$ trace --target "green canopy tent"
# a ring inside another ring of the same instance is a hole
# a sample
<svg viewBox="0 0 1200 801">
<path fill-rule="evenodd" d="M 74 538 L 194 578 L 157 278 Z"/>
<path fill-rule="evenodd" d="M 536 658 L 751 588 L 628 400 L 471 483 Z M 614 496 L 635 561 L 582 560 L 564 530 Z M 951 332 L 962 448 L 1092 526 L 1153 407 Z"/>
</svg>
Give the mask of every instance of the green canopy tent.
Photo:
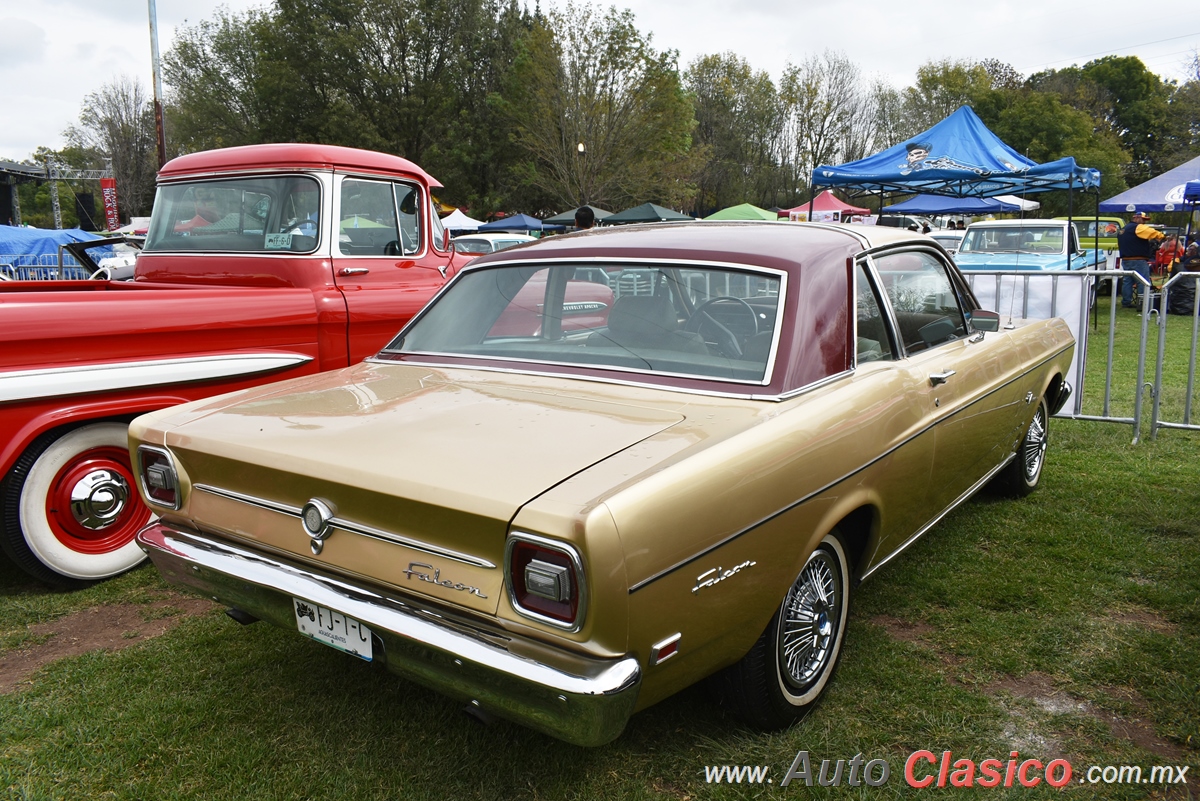
<svg viewBox="0 0 1200 801">
<path fill-rule="evenodd" d="M 543 220 L 545 224 L 574 225 L 575 215 L 578 210 L 577 208 L 566 211 Z M 612 215 L 612 212 L 593 206 L 588 206 L 594 212 L 594 219 L 596 223 L 600 223 Z"/>
<path fill-rule="evenodd" d="M 669 221 L 690 221 L 694 218 L 651 203 L 645 203 L 639 206 L 611 215 L 603 221 L 603 225 L 624 224 Z"/>
<path fill-rule="evenodd" d="M 761 208 L 749 203 L 745 203 L 723 209 L 702 219 L 708 221 L 731 220 L 761 220 L 774 221 L 778 220 L 778 214 Z"/>
</svg>

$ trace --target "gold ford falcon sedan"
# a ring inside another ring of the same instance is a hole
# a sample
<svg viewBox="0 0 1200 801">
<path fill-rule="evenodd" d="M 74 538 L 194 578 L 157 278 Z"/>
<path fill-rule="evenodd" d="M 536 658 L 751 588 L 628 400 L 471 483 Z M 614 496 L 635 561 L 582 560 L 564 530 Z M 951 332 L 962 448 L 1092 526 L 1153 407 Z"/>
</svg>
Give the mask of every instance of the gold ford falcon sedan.
<svg viewBox="0 0 1200 801">
<path fill-rule="evenodd" d="M 490 712 L 573 743 L 596 746 L 618 737 L 631 715 L 706 677 L 730 707 L 761 727 L 786 727 L 813 706 L 835 672 L 853 589 L 986 483 L 1020 496 L 1037 488 L 1044 462 L 1049 418 L 1064 404 L 1074 340 L 1062 320 L 1022 322 L 982 310 L 944 250 L 929 238 L 892 229 L 792 223 L 698 223 L 594 230 L 483 256 L 464 270 L 379 354 L 354 367 L 196 402 L 142 416 L 129 429 L 142 492 L 159 517 L 137 537 L 170 584 L 220 600 L 238 622 L 269 621 Z"/>
</svg>

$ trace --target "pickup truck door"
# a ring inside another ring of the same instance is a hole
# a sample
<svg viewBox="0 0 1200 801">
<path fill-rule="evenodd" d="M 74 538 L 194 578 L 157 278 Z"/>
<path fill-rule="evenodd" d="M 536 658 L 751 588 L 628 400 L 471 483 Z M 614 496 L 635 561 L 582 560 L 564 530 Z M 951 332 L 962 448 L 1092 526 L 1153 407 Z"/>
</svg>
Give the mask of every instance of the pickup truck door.
<svg viewBox="0 0 1200 801">
<path fill-rule="evenodd" d="M 441 252 L 432 243 L 425 188 L 414 182 L 381 178 L 339 175 L 335 192 L 332 251 L 334 279 L 345 298 L 349 315 L 349 360 L 353 364 L 379 351 L 449 278 L 453 251 Z"/>
</svg>

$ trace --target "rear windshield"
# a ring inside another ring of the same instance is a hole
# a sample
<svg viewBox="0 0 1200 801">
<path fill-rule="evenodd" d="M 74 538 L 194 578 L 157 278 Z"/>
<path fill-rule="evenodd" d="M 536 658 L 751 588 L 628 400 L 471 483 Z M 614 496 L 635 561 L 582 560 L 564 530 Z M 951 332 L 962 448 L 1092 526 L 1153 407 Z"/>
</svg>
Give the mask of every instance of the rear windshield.
<svg viewBox="0 0 1200 801">
<path fill-rule="evenodd" d="M 523 265 L 494 267 L 462 274 L 383 354 L 420 354 L 576 365 L 581 367 L 764 383 L 768 382 L 780 312 L 781 276 L 733 269 L 639 265 L 614 266 L 562 264 L 548 267 Z"/>
<path fill-rule="evenodd" d="M 158 187 L 150 227 L 144 247 L 145 251 L 286 252 L 310 252 L 316 249 L 321 231 L 321 204 L 320 183 L 310 176 L 272 176 L 169 184 Z"/>
</svg>

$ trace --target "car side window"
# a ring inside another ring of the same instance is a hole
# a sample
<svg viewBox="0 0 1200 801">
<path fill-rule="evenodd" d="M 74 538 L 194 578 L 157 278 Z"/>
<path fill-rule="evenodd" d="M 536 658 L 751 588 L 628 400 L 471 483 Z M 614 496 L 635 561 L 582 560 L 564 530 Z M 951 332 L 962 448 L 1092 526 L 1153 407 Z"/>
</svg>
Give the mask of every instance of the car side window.
<svg viewBox="0 0 1200 801">
<path fill-rule="evenodd" d="M 856 268 L 856 363 L 894 359 L 894 354 L 877 291 L 867 274 L 863 263 L 859 262 Z"/>
<path fill-rule="evenodd" d="M 931 253 L 923 251 L 907 251 L 876 257 L 875 262 L 893 310 L 905 353 L 912 354 L 967 335 L 966 318 L 946 265 Z"/>
<path fill-rule="evenodd" d="M 400 233 L 397 224 L 396 197 L 393 191 L 393 184 L 385 181 L 354 179 L 347 178 L 342 182 L 340 204 L 338 238 L 340 252 L 344 255 L 401 255 Z"/>
<path fill-rule="evenodd" d="M 396 207 L 398 211 L 401 251 L 405 255 L 412 255 L 417 253 L 420 249 L 419 235 L 420 195 L 416 187 L 405 184 L 395 184 L 395 191 Z"/>
</svg>

